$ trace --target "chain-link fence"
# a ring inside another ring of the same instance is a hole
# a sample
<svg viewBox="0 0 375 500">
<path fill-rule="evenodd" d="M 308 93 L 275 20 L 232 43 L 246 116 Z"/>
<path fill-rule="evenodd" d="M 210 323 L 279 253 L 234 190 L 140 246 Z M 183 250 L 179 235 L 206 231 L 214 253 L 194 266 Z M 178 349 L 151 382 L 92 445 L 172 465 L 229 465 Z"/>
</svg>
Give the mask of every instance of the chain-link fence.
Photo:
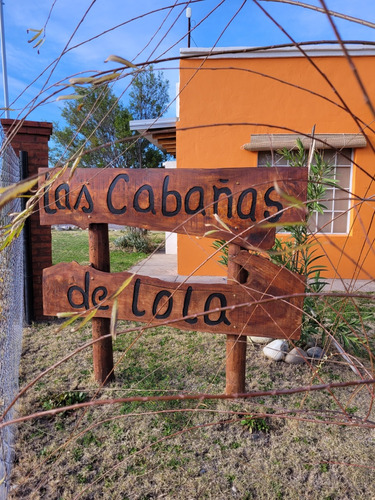
<svg viewBox="0 0 375 500">
<path fill-rule="evenodd" d="M 22 236 L 14 241 L 4 250 L 0 252 L 0 319 L 1 323 L 0 336 L 0 403 L 3 409 L 9 405 L 18 391 L 18 381 L 21 350 L 23 319 L 23 245 Z M 15 428 L 10 426 L 0 430 L 0 499 L 6 498 L 9 487 L 9 477 L 13 459 L 13 444 Z M 12 147 L 6 146 L 0 158 L 0 187 L 6 187 L 20 180 L 20 169 L 19 160 Z M 15 200 L 0 210 L 0 227 L 3 227 L 10 222 L 10 214 L 20 211 L 21 207 L 20 200 Z M 0 129 L 0 142 L 4 144 L 4 134 Z M 6 415 L 5 420 L 11 419 L 13 415 L 13 410 Z"/>
</svg>

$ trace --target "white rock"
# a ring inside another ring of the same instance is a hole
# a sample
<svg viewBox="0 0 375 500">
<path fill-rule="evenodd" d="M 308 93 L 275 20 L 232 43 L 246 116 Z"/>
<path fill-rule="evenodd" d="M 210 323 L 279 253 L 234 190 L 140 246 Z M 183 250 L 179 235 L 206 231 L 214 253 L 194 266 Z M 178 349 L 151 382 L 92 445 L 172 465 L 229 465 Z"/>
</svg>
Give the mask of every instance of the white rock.
<svg viewBox="0 0 375 500">
<path fill-rule="evenodd" d="M 278 339 L 275 340 L 271 342 L 263 348 L 263 352 L 266 357 L 275 361 L 280 361 L 284 359 L 287 351 L 288 351 L 288 342 L 284 340 Z"/>
<path fill-rule="evenodd" d="M 250 336 L 251 341 L 256 344 L 266 344 L 270 342 L 271 342 L 272 339 L 267 337 L 260 337 Z"/>
</svg>

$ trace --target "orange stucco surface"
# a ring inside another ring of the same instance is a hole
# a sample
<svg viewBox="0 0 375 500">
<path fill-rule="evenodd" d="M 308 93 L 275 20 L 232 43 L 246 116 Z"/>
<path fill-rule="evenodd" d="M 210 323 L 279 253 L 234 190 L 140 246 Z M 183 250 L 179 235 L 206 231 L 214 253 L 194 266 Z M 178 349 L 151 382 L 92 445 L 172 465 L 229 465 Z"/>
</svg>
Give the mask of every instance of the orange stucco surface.
<svg viewBox="0 0 375 500">
<path fill-rule="evenodd" d="M 347 60 L 343 56 L 315 57 L 314 62 L 320 70 L 322 75 L 304 57 L 256 58 L 232 58 L 182 60 L 180 70 L 180 118 L 177 124 L 177 168 L 195 168 L 256 167 L 258 153 L 245 150 L 242 146 L 249 142 L 252 134 L 310 133 L 315 124 L 315 133 L 359 133 L 360 126 L 371 125 L 374 118 Z M 326 256 L 322 262 L 328 269 L 326 277 L 340 278 L 370 279 L 374 277 L 375 261 L 375 251 L 371 246 L 375 233 L 373 221 L 375 202 L 354 199 L 352 203 L 349 235 L 318 235 L 321 250 Z M 226 268 L 217 263 L 216 257 L 209 258 L 214 250 L 210 239 L 178 235 L 178 273 L 186 276 L 196 270 L 197 275 L 226 275 Z M 352 191 L 355 197 L 369 197 L 375 192 L 375 186 L 371 178 L 375 172 L 375 156 L 368 141 L 375 143 L 374 133 L 367 127 L 368 146 L 354 151 L 354 160 L 360 167 L 353 166 Z M 375 96 L 375 56 L 356 56 L 353 60 L 369 96 Z"/>
</svg>

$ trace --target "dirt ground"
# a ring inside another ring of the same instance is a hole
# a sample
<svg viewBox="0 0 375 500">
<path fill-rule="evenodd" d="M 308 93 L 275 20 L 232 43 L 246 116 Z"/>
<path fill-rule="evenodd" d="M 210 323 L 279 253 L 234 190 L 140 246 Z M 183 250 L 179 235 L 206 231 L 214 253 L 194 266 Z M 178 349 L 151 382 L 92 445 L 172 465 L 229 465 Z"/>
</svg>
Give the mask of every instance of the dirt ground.
<svg viewBox="0 0 375 500">
<path fill-rule="evenodd" d="M 203 499 L 375 499 L 375 421 L 371 391 L 367 387 L 343 389 L 231 401 L 195 401 L 124 403 L 62 413 L 56 416 L 30 420 L 19 425 L 10 498 L 45 499 Z M 89 400 L 142 395 L 221 393 L 225 386 L 225 336 L 186 332 L 164 327 L 149 329 L 131 346 L 138 332 L 119 335 L 114 343 L 114 356 L 117 363 L 115 381 L 98 392 L 93 378 L 91 348 L 80 353 L 39 380 L 19 401 L 18 414 L 23 415 Z M 260 347 L 248 343 L 246 390 L 270 390 L 352 380 L 357 376 L 332 352 L 321 364 L 298 366 L 272 362 L 264 357 Z M 90 326 L 79 332 L 59 331 L 57 321 L 25 328 L 20 383 L 22 388 L 42 371 L 90 339 Z M 120 331 L 132 325 L 121 324 Z"/>
</svg>

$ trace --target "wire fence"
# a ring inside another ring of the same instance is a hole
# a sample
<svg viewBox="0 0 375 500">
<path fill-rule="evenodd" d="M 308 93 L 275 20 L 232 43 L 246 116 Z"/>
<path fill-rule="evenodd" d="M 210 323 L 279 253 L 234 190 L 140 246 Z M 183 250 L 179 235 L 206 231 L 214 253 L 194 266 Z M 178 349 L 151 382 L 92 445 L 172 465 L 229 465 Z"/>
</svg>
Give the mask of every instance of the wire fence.
<svg viewBox="0 0 375 500">
<path fill-rule="evenodd" d="M 23 317 L 23 237 L 16 239 L 4 250 L 0 252 L 0 317 L 1 321 L 0 338 L 0 404 L 4 409 L 8 406 L 18 391 L 19 366 L 21 353 Z M 6 498 L 9 488 L 9 477 L 14 455 L 13 445 L 15 432 L 14 426 L 10 426 L 0 430 L 0 499 Z M 6 146 L 3 150 L 0 160 L 0 187 L 6 187 L 20 180 L 20 167 L 18 158 L 11 146 Z M 11 214 L 21 210 L 21 200 L 15 199 L 0 210 L 0 228 L 5 226 L 11 221 Z M 6 415 L 5 420 L 11 420 L 14 416 L 13 409 Z M 4 144 L 4 133 L 0 129 L 0 142 Z"/>
</svg>

